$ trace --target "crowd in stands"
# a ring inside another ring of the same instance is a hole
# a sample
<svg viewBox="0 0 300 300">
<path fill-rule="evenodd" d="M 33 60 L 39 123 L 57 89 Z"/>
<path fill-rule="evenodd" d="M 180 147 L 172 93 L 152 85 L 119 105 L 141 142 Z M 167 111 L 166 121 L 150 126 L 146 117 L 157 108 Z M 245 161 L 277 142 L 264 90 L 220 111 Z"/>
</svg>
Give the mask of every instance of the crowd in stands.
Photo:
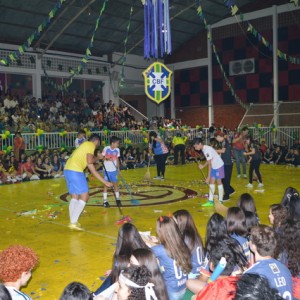
<svg viewBox="0 0 300 300">
<path fill-rule="evenodd" d="M 60 300 L 101 300 L 105 299 L 132 300 L 178 300 L 182 299 L 207 300 L 217 299 L 222 300 L 239 300 L 244 299 L 259 300 L 300 299 L 300 203 L 299 192 L 290 186 L 285 191 L 280 202 L 270 206 L 269 215 L 270 226 L 261 224 L 255 203 L 255 199 L 248 193 L 240 195 L 237 205 L 229 208 L 225 217 L 216 212 L 209 218 L 206 228 L 205 243 L 200 235 L 191 214 L 187 210 L 181 209 L 168 216 L 160 216 L 156 221 L 156 236 L 138 230 L 132 223 L 125 223 L 119 230 L 115 249 L 112 259 L 112 269 L 103 284 L 92 294 L 86 286 L 78 282 L 71 282 L 62 293 Z M 32 270 L 37 267 L 37 254 L 29 248 L 21 246 L 11 246 L 0 253 L 0 286 L 0 295 L 7 293 L 7 299 L 20 299 L 16 296 L 24 295 L 24 299 L 28 299 L 20 290 L 30 279 Z"/>
<path fill-rule="evenodd" d="M 118 130 L 125 127 L 133 130 L 142 127 L 149 127 L 148 121 L 136 121 L 128 107 L 122 104 L 118 105 L 114 104 L 111 99 L 108 103 L 102 104 L 97 97 L 93 103 L 84 98 L 73 95 L 67 96 L 50 101 L 46 98 L 40 99 L 28 96 L 22 99 L 17 100 L 13 97 L 8 95 L 2 100 L 0 100 L 0 130 L 6 129 L 11 132 L 15 132 L 19 131 L 23 133 L 28 132 L 35 132 L 36 129 L 39 128 L 48 132 L 57 132 L 63 129 L 69 132 L 75 132 L 82 128 L 88 128 L 91 130 L 100 130 L 105 127 L 112 130 Z"/>
<path fill-rule="evenodd" d="M 110 130 L 118 130 L 125 128 L 132 130 L 137 130 L 141 128 L 157 128 L 161 127 L 168 128 L 172 127 L 179 128 L 181 125 L 179 120 L 170 120 L 166 118 L 154 117 L 149 121 L 145 120 L 137 121 L 133 115 L 131 109 L 127 106 L 122 104 L 118 105 L 111 100 L 104 104 L 99 97 L 93 98 L 86 98 L 73 94 L 61 96 L 57 95 L 56 99 L 45 97 L 37 99 L 29 95 L 22 98 L 8 94 L 4 96 L 0 96 L 0 131 L 7 130 L 12 133 L 17 132 L 27 133 L 34 132 L 38 128 L 48 132 L 58 132 L 63 129 L 69 132 L 76 132 L 83 128 L 87 128 L 92 131 L 106 128 Z"/>
</svg>

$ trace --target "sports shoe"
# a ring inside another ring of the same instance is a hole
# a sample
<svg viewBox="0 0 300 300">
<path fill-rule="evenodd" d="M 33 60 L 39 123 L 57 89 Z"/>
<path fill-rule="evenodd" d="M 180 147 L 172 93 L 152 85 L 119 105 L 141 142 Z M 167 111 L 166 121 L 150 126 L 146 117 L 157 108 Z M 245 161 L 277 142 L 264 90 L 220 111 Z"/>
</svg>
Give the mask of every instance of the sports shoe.
<svg viewBox="0 0 300 300">
<path fill-rule="evenodd" d="M 259 187 L 264 187 L 264 184 L 263 183 L 259 183 L 258 186 Z"/>
<path fill-rule="evenodd" d="M 160 179 L 163 180 L 165 179 L 162 175 Z"/>
<path fill-rule="evenodd" d="M 224 195 L 223 197 L 223 201 L 227 201 L 231 199 L 230 198 L 228 195 Z"/>
<path fill-rule="evenodd" d="M 245 178 L 247 178 L 247 175 L 245 174 L 242 176 Z"/>
<path fill-rule="evenodd" d="M 103 206 L 106 208 L 110 208 L 110 204 L 106 201 L 104 201 Z"/>
<path fill-rule="evenodd" d="M 237 178 L 240 178 L 242 176 L 239 174 L 238 173 Z"/>
<path fill-rule="evenodd" d="M 67 226 L 72 230 L 83 231 L 83 230 L 80 224 L 78 222 L 76 223 L 71 223 Z"/>
<path fill-rule="evenodd" d="M 213 207 L 214 206 L 214 202 L 212 201 L 208 201 L 200 206 L 205 207 Z"/>
<path fill-rule="evenodd" d="M 122 204 L 120 200 L 116 200 L 116 204 L 118 207 L 122 207 Z"/>
<path fill-rule="evenodd" d="M 152 178 L 156 180 L 161 179 L 161 176 L 155 176 L 156 177 Z"/>
<path fill-rule="evenodd" d="M 253 188 L 253 184 L 249 183 L 245 186 L 248 188 Z"/>
<path fill-rule="evenodd" d="M 236 193 L 236 191 L 234 190 L 228 195 L 230 196 Z"/>
</svg>

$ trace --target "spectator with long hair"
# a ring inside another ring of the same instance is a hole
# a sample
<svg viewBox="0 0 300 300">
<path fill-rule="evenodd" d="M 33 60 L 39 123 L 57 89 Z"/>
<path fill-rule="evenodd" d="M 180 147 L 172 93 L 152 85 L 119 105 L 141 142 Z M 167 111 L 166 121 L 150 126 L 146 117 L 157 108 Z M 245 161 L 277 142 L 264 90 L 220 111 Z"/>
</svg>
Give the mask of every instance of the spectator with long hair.
<svg viewBox="0 0 300 300">
<path fill-rule="evenodd" d="M 296 300 L 300 299 L 300 220 L 289 219 L 281 225 L 278 234 L 278 239 L 277 248 L 275 252 L 275 257 L 277 257 L 283 264 L 287 266 L 292 275 L 293 287 L 293 295 Z"/>
<path fill-rule="evenodd" d="M 163 278 L 156 258 L 153 252 L 149 249 L 144 248 L 140 248 L 133 251 L 131 256 L 130 259 L 130 265 L 146 266 L 149 271 L 150 271 L 151 275 L 151 277 L 150 282 L 154 284 L 154 290 L 156 295 L 159 300 L 168 300 L 168 296 L 166 286 Z"/>
<path fill-rule="evenodd" d="M 238 207 L 230 207 L 227 212 L 226 221 L 226 225 L 228 233 L 231 237 L 238 241 L 241 246 L 242 246 L 244 253 L 247 258 L 248 262 L 250 262 L 250 255 L 249 242 L 247 238 L 248 232 L 248 230 L 246 224 L 246 218 L 244 213 L 242 209 Z"/>
<path fill-rule="evenodd" d="M 200 271 L 200 275 L 199 279 L 188 279 L 187 286 L 189 290 L 196 294 L 198 294 L 206 285 L 211 273 L 210 264 L 209 266 L 210 256 L 212 255 L 214 247 L 221 241 L 224 241 L 228 246 L 228 248 L 232 249 L 238 257 L 237 264 L 235 267 L 234 272 L 236 274 L 241 274 L 246 268 L 248 263 L 244 253 L 241 245 L 235 239 L 231 238 L 228 234 L 226 225 L 226 221 L 223 216 L 215 212 L 210 218 L 207 224 L 206 230 L 205 247 L 205 259 L 203 267 Z"/>
<path fill-rule="evenodd" d="M 214 271 L 218 265 L 222 257 L 226 259 L 226 265 L 223 271 L 215 281 L 208 283 L 197 295 L 196 300 L 207 300 L 216 299 L 229 300 L 233 299 L 235 292 L 236 288 L 236 284 L 238 277 L 233 275 L 235 269 L 237 265 L 242 263 L 241 258 L 225 241 L 220 241 L 213 246 L 210 257 L 209 261 L 210 269 Z"/>
<path fill-rule="evenodd" d="M 279 233 L 280 231 L 280 227 L 286 222 L 288 215 L 288 211 L 286 207 L 281 204 L 273 204 L 270 206 L 269 215 L 269 220 L 274 229 L 276 233 Z"/>
<path fill-rule="evenodd" d="M 95 295 L 99 294 L 106 289 L 115 282 L 118 278 L 119 274 L 121 270 L 121 265 L 126 264 L 126 258 L 127 260 L 127 264 L 129 263 L 129 259 L 133 251 L 134 250 L 140 248 L 148 248 L 137 229 L 133 224 L 129 223 L 125 223 L 119 230 L 116 244 L 116 248 L 113 257 L 112 270 L 110 274 L 99 288 L 96 290 Z"/>
<path fill-rule="evenodd" d="M 152 249 L 159 262 L 163 277 L 167 286 L 168 296 L 170 300 L 177 300 L 182 299 L 185 293 L 186 287 L 187 275 L 192 271 L 191 257 L 189 249 L 183 240 L 182 235 L 174 219 L 166 216 L 161 216 L 157 219 L 156 226 L 156 231 L 160 244 L 152 247 Z"/>
<path fill-rule="evenodd" d="M 288 187 L 285 191 L 284 195 L 282 199 L 281 204 L 285 206 L 287 208 L 288 212 L 288 219 L 295 219 L 300 220 L 300 202 L 299 193 L 296 189 L 292 187 Z"/>
<path fill-rule="evenodd" d="M 204 259 L 204 252 L 203 243 L 198 231 L 195 225 L 193 218 L 187 210 L 182 209 L 174 212 L 173 214 L 183 238 L 191 253 L 192 269 L 191 273 L 189 274 L 189 278 L 196 278 L 200 273 L 200 268 L 202 267 Z"/>
</svg>

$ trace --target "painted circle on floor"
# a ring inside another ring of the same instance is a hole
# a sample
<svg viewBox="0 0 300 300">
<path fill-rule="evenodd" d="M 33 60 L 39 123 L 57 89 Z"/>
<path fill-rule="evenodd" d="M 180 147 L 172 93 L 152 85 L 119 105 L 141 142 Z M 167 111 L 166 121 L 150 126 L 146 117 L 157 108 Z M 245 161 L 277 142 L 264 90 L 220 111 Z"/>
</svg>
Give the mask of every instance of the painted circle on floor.
<svg viewBox="0 0 300 300">
<path fill-rule="evenodd" d="M 136 206 L 144 206 L 157 205 L 187 200 L 196 197 L 198 193 L 196 191 L 187 188 L 169 185 L 132 185 L 128 191 L 125 186 L 120 186 L 120 196 L 123 207 Z M 103 206 L 103 194 L 102 196 L 103 188 L 101 187 L 90 187 L 90 198 L 87 204 L 89 206 Z M 116 206 L 115 203 L 115 199 L 112 191 L 108 191 L 108 201 L 112 207 Z M 60 200 L 67 202 L 70 200 L 70 196 L 66 193 L 60 196 Z"/>
</svg>

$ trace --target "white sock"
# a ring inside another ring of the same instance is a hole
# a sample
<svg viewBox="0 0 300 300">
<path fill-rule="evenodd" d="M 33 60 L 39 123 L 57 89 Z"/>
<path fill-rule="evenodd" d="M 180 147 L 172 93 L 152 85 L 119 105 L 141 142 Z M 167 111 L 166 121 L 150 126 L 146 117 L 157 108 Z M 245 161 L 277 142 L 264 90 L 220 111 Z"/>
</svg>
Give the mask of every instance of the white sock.
<svg viewBox="0 0 300 300">
<path fill-rule="evenodd" d="M 119 192 L 115 192 L 116 198 L 117 199 L 121 198 L 120 197 L 120 193 Z"/>
<path fill-rule="evenodd" d="M 74 212 L 74 209 L 78 200 L 74 198 L 72 198 L 69 203 L 69 211 L 70 221 L 72 224 L 71 219 L 72 221 L 72 216 Z"/>
<path fill-rule="evenodd" d="M 218 185 L 219 200 L 219 201 L 223 201 L 224 191 L 223 185 L 221 184 L 222 185 Z"/>
<path fill-rule="evenodd" d="M 104 202 L 107 202 L 107 192 L 103 192 L 103 198 Z"/>
<path fill-rule="evenodd" d="M 82 200 L 78 200 L 74 208 L 72 215 L 71 223 L 73 224 L 77 222 L 86 204 L 86 202 Z"/>
<path fill-rule="evenodd" d="M 209 184 L 209 188 L 210 186 L 209 191 L 209 201 L 213 201 L 214 194 L 215 190 L 215 184 Z"/>
</svg>

